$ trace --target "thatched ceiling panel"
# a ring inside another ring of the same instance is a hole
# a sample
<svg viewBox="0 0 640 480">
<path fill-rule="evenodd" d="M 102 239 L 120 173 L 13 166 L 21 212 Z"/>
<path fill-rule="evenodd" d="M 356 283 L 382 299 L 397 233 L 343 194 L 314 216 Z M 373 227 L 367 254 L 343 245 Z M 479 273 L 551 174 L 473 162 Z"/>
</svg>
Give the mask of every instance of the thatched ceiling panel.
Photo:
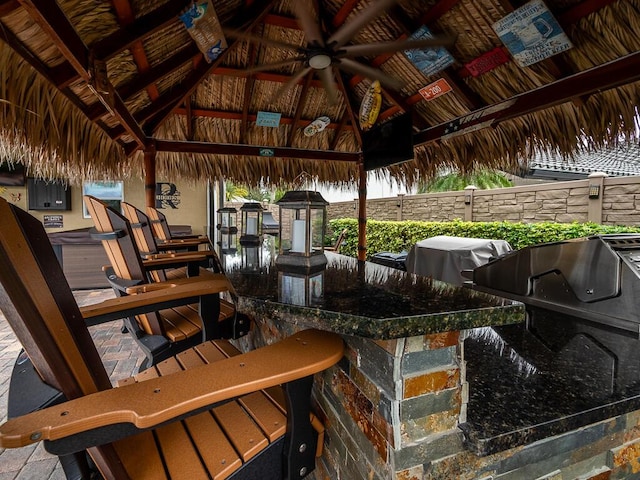
<svg viewBox="0 0 640 480">
<path fill-rule="evenodd" d="M 165 172 L 189 176 L 195 173 L 220 174 L 257 183 L 261 177 L 292 180 L 302 172 L 339 182 L 355 178 L 361 148 L 357 123 L 359 107 L 371 80 L 337 68 L 337 58 L 346 52 L 301 50 L 307 62 L 320 52 L 333 59 L 338 83 L 337 102 L 332 106 L 317 69 L 284 92 L 283 88 L 306 63 L 290 64 L 258 71 L 253 68 L 297 55 L 295 50 L 258 42 L 227 38 L 231 47 L 210 64 L 204 61 L 176 13 L 180 4 L 167 0 L 131 0 L 116 4 L 108 0 L 58 0 L 32 18 L 20 2 L 1 18 L 3 38 L 20 56 L 0 52 L 3 68 L 2 121 L 16 129 L 4 132 L 0 151 L 17 159 L 20 145 L 26 162 L 41 172 L 67 172 L 72 167 L 91 176 L 140 171 L 141 150 L 153 148 L 155 138 L 182 142 L 164 142 L 161 147 L 178 151 L 157 153 Z M 517 65 L 491 27 L 512 10 L 511 3 L 500 0 L 401 0 L 345 39 L 345 47 L 404 39 L 425 22 L 432 31 L 458 34 L 455 46 L 448 48 L 455 62 L 444 71 L 423 75 L 400 50 L 393 54 L 365 51 L 352 56 L 356 60 L 405 83 L 397 93 L 386 86 L 379 122 L 386 122 L 405 111 L 413 110 L 417 160 L 389 168 L 392 176 L 412 182 L 434 173 L 443 165 L 467 170 L 480 164 L 506 167 L 518 165 L 533 151 L 546 150 L 569 156 L 580 149 L 615 142 L 620 135 L 637 142 L 636 118 L 639 99 L 640 0 L 594 2 L 590 0 L 546 1 L 575 47 L 526 68 Z M 307 46 L 308 39 L 295 16 L 292 0 L 215 0 L 215 8 L 222 25 L 295 46 Z M 320 27 L 324 41 L 376 6 L 374 0 L 309 0 L 312 17 L 322 16 Z M 468 65 L 497 47 L 507 55 L 505 62 L 487 71 L 473 72 Z M 444 78 L 452 91 L 427 101 L 419 94 L 421 87 Z M 323 114 L 331 119 L 330 127 L 310 138 L 301 133 L 305 126 Z M 282 114 L 279 128 L 256 126 L 258 110 Z M 101 85 L 88 59 L 106 60 L 108 85 Z M 274 159 L 256 157 L 259 147 L 275 146 L 284 158 Z M 206 144 L 226 155 L 193 154 L 189 151 L 207 152 Z M 318 150 L 338 161 L 316 160 Z M 157 28 L 139 19 L 157 18 Z M 60 22 L 58 4 L 69 20 Z M 448 136 L 447 126 L 452 124 L 457 136 Z M 183 50 L 188 53 L 183 61 L 174 54 Z M 544 93 L 537 99 L 530 94 L 539 88 Z M 584 73 L 596 65 L 599 71 Z M 90 77 L 96 86 L 85 84 Z"/>
<path fill-rule="evenodd" d="M 91 0 L 75 0 L 68 2 L 60 2 L 60 7 L 64 12 L 74 26 L 78 34 L 86 46 L 91 46 L 97 41 L 118 30 L 118 24 L 111 7 L 110 3 L 98 2 Z"/>
<path fill-rule="evenodd" d="M 191 40 L 183 25 L 179 22 L 175 22 L 162 29 L 155 35 L 149 38 L 144 41 L 144 50 L 147 61 L 152 66 L 161 63 L 168 56 L 180 50 L 184 47 L 190 44 Z"/>
</svg>

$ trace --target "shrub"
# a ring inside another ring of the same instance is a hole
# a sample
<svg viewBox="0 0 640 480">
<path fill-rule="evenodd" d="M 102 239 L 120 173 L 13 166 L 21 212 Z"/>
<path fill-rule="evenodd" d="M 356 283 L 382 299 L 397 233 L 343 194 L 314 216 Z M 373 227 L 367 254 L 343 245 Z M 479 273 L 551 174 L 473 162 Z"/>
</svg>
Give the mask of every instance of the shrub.
<svg viewBox="0 0 640 480">
<path fill-rule="evenodd" d="M 591 223 L 554 223 L 470 222 L 456 220 L 449 222 L 431 222 L 409 221 L 398 222 L 369 220 L 367 224 L 367 257 L 382 251 L 397 253 L 408 250 L 417 242 L 437 235 L 506 240 L 515 250 L 531 245 L 599 234 L 640 232 L 640 227 L 616 226 L 608 226 Z M 351 256 L 357 256 L 358 233 L 358 219 L 344 218 L 329 220 L 330 227 L 336 237 L 344 228 L 348 229 L 341 253 Z M 337 238 L 332 238 L 333 243 Z"/>
</svg>

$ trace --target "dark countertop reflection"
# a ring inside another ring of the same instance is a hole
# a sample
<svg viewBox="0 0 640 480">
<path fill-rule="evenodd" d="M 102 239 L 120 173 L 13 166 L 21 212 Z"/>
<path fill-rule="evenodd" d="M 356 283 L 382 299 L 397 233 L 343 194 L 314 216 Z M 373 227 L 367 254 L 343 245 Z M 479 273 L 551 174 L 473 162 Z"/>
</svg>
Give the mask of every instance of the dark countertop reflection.
<svg viewBox="0 0 640 480">
<path fill-rule="evenodd" d="M 261 247 L 244 247 L 227 255 L 220 251 L 220 256 L 227 274 L 241 298 L 241 308 L 249 313 L 266 315 L 286 311 L 295 317 L 295 321 L 306 326 L 377 339 L 386 339 L 472 328 L 480 326 L 509 324 L 524 321 L 524 308 L 521 304 L 483 293 L 407 273 L 400 270 L 325 251 L 327 262 L 326 267 L 303 271 L 275 265 L 275 250 L 266 243 Z"/>
<path fill-rule="evenodd" d="M 464 349 L 469 387 L 469 398 L 467 420 L 462 426 L 469 449 L 480 455 L 485 455 L 569 431 L 635 410 L 640 408 L 640 341 L 636 335 L 604 325 L 584 321 L 575 317 L 539 309 L 530 309 L 527 324 L 511 325 L 472 330 L 465 341 Z"/>
</svg>

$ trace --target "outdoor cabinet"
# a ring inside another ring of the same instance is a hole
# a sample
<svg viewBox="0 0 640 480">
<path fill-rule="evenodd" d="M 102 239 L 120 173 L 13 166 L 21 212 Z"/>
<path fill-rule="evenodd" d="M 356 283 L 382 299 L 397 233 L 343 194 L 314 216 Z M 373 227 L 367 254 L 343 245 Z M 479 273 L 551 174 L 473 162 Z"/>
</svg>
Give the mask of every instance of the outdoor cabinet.
<svg viewBox="0 0 640 480">
<path fill-rule="evenodd" d="M 29 178 L 27 181 L 28 203 L 29 210 L 71 210 L 71 189 L 63 181 L 56 181 L 50 182 Z"/>
</svg>

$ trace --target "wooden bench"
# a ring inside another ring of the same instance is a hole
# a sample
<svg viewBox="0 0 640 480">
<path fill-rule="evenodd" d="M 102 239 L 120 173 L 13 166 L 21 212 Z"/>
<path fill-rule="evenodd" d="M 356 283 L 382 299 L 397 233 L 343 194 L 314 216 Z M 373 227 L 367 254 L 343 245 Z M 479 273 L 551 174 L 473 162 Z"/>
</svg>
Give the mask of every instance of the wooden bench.
<svg viewBox="0 0 640 480">
<path fill-rule="evenodd" d="M 240 355 L 227 341 L 206 342 L 166 360 L 113 388 L 86 325 L 113 320 L 121 316 L 191 300 L 195 296 L 218 293 L 220 276 L 208 279 L 188 278 L 173 287 L 110 300 L 80 309 L 75 301 L 42 226 L 38 220 L 0 198 L 0 304 L 8 321 L 45 384 L 62 392 L 65 402 L 11 419 L 0 426 L 0 448 L 16 448 L 44 440 L 47 451 L 66 458 L 72 456 L 80 462 L 86 451 L 103 478 L 118 479 L 281 479 L 302 478 L 312 471 L 315 465 L 316 439 L 310 416 L 310 392 L 314 375 L 338 362 L 343 355 L 343 343 L 338 335 L 314 330 L 303 331 L 278 343 Z M 88 470 L 83 478 L 94 478 Z"/>
<path fill-rule="evenodd" d="M 109 282 L 118 296 L 134 295 L 155 290 L 162 290 L 189 277 L 183 270 L 174 270 L 188 262 L 191 273 L 205 279 L 213 275 L 225 282 L 226 298 L 221 298 L 220 294 L 202 297 L 198 304 L 186 305 L 128 317 L 125 325 L 147 357 L 140 368 L 145 368 L 203 341 L 221 338 L 237 338 L 249 332 L 250 322 L 248 317 L 238 314 L 234 304 L 236 297 L 233 287 L 222 272 L 214 273 L 200 267 L 201 262 L 207 259 L 206 252 L 188 252 L 182 255 L 162 255 L 143 260 L 135 242 L 132 228 L 125 217 L 95 197 L 85 195 L 84 200 L 95 224 L 96 236 L 100 236 L 111 265 L 106 271 Z M 170 268 L 173 273 L 165 276 L 165 270 Z"/>
</svg>

